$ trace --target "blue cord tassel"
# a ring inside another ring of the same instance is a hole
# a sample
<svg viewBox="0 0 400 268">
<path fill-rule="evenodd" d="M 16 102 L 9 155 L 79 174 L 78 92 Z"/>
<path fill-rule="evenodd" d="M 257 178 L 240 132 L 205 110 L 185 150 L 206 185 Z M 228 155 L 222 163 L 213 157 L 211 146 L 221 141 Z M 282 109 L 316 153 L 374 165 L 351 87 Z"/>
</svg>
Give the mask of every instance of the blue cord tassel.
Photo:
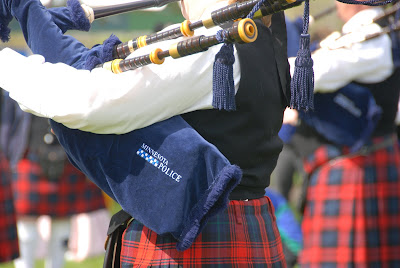
<svg viewBox="0 0 400 268">
<path fill-rule="evenodd" d="M 233 64 L 235 61 L 233 45 L 228 39 L 228 37 L 224 30 L 217 31 L 216 38 L 220 43 L 225 42 L 218 53 L 216 54 L 214 63 L 213 68 L 213 95 L 212 106 L 217 109 L 222 110 L 232 111 L 236 110 L 235 95 L 235 90 L 233 74 Z M 260 0 L 253 8 L 247 17 L 248 18 L 253 18 L 254 14 L 266 0 Z"/>
<path fill-rule="evenodd" d="M 233 45 L 229 43 L 225 43 L 220 50 L 216 55 L 213 67 L 213 98 L 212 103 L 213 107 L 220 110 L 224 110 L 231 111 L 236 110 L 235 97 L 235 91 L 233 73 L 233 64 L 235 60 L 233 52 Z"/>
<path fill-rule="evenodd" d="M 2 42 L 8 42 L 10 38 L 10 34 L 11 30 L 10 29 L 7 25 L 9 24 L 7 23 L 3 23 L 1 20 L 0 23 L 0 38 Z"/>
<path fill-rule="evenodd" d="M 314 82 L 313 61 L 311 57 L 310 44 L 310 35 L 306 32 L 308 32 L 309 17 L 309 0 L 305 0 L 305 4 L 303 22 L 303 32 L 300 37 L 300 45 L 295 62 L 295 67 L 294 72 L 291 83 L 291 100 L 290 105 L 293 109 L 306 111 L 314 109 L 313 99 L 314 99 L 313 93 L 314 89 Z"/>
<path fill-rule="evenodd" d="M 313 61 L 311 57 L 310 44 L 310 34 L 301 34 L 300 39 L 300 47 L 297 53 L 297 57 L 295 61 L 295 67 L 293 77 L 291 83 L 291 108 L 299 110 L 307 111 L 314 108 L 313 101 L 314 78 L 313 65 Z"/>
</svg>

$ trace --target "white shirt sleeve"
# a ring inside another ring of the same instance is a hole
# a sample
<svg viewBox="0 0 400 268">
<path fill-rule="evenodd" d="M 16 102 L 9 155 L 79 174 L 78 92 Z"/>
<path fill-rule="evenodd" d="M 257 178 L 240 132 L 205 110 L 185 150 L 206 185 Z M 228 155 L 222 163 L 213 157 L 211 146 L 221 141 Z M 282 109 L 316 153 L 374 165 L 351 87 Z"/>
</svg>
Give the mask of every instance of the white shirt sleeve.
<svg viewBox="0 0 400 268">
<path fill-rule="evenodd" d="M 386 35 L 363 42 L 353 44 L 351 47 L 332 50 L 326 48 L 318 51 L 312 55 L 314 63 L 315 92 L 327 92 L 336 90 L 344 86 L 353 81 L 364 83 L 377 83 L 385 80 L 393 73 L 393 64 L 391 50 L 391 43 L 390 38 Z"/>
<path fill-rule="evenodd" d="M 221 45 L 217 45 L 203 52 L 177 59 L 166 58 L 164 63 L 160 65 L 148 65 L 138 69 L 118 74 L 114 74 L 102 68 L 96 68 L 91 71 L 83 70 L 78 70 L 62 63 L 53 64 L 44 62 L 43 57 L 36 55 L 25 57 L 8 48 L 0 50 L 0 87 L 10 92 L 10 96 L 18 102 L 23 110 L 39 116 L 50 118 L 71 128 L 102 134 L 120 134 L 129 132 L 136 129 L 142 128 L 177 115 L 195 110 L 212 108 L 212 77 L 215 54 L 219 51 Z M 132 57 L 140 53 L 145 54 L 156 47 L 169 48 L 170 44 L 178 41 L 169 40 L 158 44 L 154 44 L 139 50 Z M 238 56 L 235 48 L 234 79 L 237 92 L 240 80 L 240 70 Z"/>
</svg>

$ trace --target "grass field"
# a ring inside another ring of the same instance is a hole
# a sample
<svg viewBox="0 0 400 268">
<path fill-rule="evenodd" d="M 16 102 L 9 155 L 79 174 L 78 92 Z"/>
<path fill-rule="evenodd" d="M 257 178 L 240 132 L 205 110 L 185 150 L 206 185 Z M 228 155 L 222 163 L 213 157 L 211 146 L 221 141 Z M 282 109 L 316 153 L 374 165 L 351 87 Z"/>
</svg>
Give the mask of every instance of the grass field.
<svg viewBox="0 0 400 268">
<path fill-rule="evenodd" d="M 97 257 L 89 258 L 81 262 L 75 262 L 67 261 L 65 266 L 63 267 L 66 268 L 99 268 L 103 266 L 103 260 L 104 256 L 99 256 Z M 44 268 L 44 260 L 37 260 L 35 264 L 35 268 Z M 0 268 L 14 268 L 14 266 L 12 262 L 8 262 L 10 263 L 0 264 Z"/>
</svg>

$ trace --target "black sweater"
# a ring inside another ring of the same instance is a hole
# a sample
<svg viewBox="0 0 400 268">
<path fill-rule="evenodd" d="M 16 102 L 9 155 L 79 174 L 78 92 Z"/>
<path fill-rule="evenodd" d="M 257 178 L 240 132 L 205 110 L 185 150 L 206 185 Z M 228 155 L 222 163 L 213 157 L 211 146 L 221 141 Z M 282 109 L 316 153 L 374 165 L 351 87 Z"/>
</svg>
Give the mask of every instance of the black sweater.
<svg viewBox="0 0 400 268">
<path fill-rule="evenodd" d="M 273 25 L 280 26 L 276 28 L 268 28 L 256 21 L 259 34 L 257 39 L 254 43 L 237 45 L 241 71 L 241 77 L 239 89 L 236 95 L 236 102 L 237 110 L 233 112 L 210 110 L 196 111 L 183 115 L 184 119 L 206 139 L 213 144 L 234 164 L 238 165 L 243 170 L 243 177 L 240 184 L 234 189 L 230 196 L 232 200 L 245 199 L 253 199 L 262 197 L 265 193 L 265 188 L 270 184 L 270 175 L 275 167 L 278 156 L 282 148 L 282 142 L 277 135 L 281 127 L 283 115 L 290 93 L 288 93 L 290 79 L 286 51 L 286 34 L 284 18 L 283 14 L 274 14 L 273 19 Z"/>
</svg>

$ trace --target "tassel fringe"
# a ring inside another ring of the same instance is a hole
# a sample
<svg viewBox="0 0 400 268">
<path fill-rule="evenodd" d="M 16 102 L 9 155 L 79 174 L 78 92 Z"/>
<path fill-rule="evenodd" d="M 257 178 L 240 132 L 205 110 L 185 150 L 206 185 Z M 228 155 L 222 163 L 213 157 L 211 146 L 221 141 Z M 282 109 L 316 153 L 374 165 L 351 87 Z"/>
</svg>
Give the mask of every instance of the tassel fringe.
<svg viewBox="0 0 400 268">
<path fill-rule="evenodd" d="M 291 83 L 291 96 L 290 107 L 297 110 L 301 110 L 306 111 L 315 109 L 313 102 L 314 98 L 313 94 L 314 90 L 314 80 L 313 61 L 311 57 L 310 44 L 310 35 L 308 34 L 309 20 L 309 0 L 305 1 L 303 20 L 303 31 L 300 37 L 300 44 L 299 49 L 297 53 L 297 57 L 295 61 L 295 65 L 294 72 Z"/>
<path fill-rule="evenodd" d="M 11 21 L 13 18 L 9 9 L 7 1 L 3 0 L 1 0 L 0 3 L 0 38 L 2 42 L 8 42 L 10 38 L 10 34 L 11 30 L 8 26 Z"/>
<path fill-rule="evenodd" d="M 8 42 L 10 38 L 10 34 L 11 30 L 8 26 L 8 23 L 3 23 L 3 21 L 0 21 L 0 38 L 2 42 Z"/>
<path fill-rule="evenodd" d="M 302 110 L 306 111 L 314 109 L 313 100 L 314 78 L 313 65 L 313 61 L 311 57 L 310 46 L 310 34 L 302 34 L 300 38 L 300 48 L 297 54 L 297 57 L 295 61 L 295 68 L 291 84 L 291 101 L 290 105 L 292 109 Z"/>
<path fill-rule="evenodd" d="M 213 99 L 212 103 L 213 107 L 220 110 L 224 110 L 231 111 L 236 110 L 235 97 L 235 91 L 233 75 L 233 64 L 235 60 L 233 53 L 233 44 L 224 44 L 221 49 L 216 55 L 213 67 Z"/>
</svg>

